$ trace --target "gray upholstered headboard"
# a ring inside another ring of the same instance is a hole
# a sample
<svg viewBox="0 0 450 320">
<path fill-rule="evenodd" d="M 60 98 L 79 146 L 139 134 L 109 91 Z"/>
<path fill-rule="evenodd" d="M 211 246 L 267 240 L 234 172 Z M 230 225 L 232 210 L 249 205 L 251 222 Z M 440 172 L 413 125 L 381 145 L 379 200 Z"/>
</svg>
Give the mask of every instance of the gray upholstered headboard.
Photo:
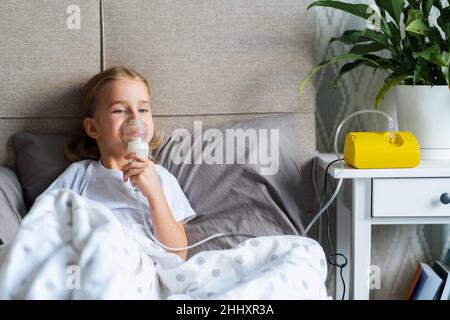
<svg viewBox="0 0 450 320">
<path fill-rule="evenodd" d="M 299 83 L 314 63 L 314 13 L 306 11 L 307 1 L 288 0 L 89 0 L 1 0 L 0 5 L 0 101 L 0 164 L 13 167 L 15 161 L 11 143 L 12 134 L 22 130 L 38 133 L 73 133 L 80 130 L 79 101 L 82 85 L 93 75 L 103 69 L 121 64 L 133 67 L 148 77 L 152 92 L 152 101 L 156 126 L 168 134 L 176 127 L 192 128 L 194 120 L 202 119 L 205 126 L 215 126 L 231 120 L 267 114 L 291 112 L 295 113 L 299 145 L 303 162 L 307 163 L 315 149 L 315 93 L 312 85 L 300 98 L 297 90 Z"/>
</svg>

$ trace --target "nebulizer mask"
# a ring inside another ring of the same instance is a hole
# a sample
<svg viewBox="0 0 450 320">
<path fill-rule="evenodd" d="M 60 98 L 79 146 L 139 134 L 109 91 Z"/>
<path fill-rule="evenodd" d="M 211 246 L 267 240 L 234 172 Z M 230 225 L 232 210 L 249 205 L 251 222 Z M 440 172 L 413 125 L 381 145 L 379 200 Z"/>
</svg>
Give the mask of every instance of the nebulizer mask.
<svg viewBox="0 0 450 320">
<path fill-rule="evenodd" d="M 130 119 L 124 123 L 123 128 L 123 135 L 122 139 L 127 145 L 127 152 L 135 152 L 138 157 L 143 159 L 147 159 L 149 155 L 149 143 L 146 141 L 147 137 L 147 128 L 144 121 L 138 118 L 139 119 Z"/>
<path fill-rule="evenodd" d="M 148 159 L 150 151 L 149 147 L 149 143 L 147 140 L 147 128 L 145 122 L 141 119 L 137 118 L 128 120 L 123 124 L 122 131 L 122 139 L 125 144 L 127 144 L 127 149 L 128 153 L 134 152 L 140 159 Z M 151 213 L 143 209 L 139 194 L 139 189 L 135 187 L 136 196 L 139 208 L 145 229 L 150 238 L 160 247 L 169 251 L 184 251 L 195 247 L 215 238 L 225 236 L 234 236 L 255 237 L 251 235 L 239 233 L 219 233 L 185 247 L 170 247 L 163 244 L 155 237 L 150 229 L 151 222 L 149 218 Z M 134 159 L 129 161 L 135 161 Z"/>
</svg>

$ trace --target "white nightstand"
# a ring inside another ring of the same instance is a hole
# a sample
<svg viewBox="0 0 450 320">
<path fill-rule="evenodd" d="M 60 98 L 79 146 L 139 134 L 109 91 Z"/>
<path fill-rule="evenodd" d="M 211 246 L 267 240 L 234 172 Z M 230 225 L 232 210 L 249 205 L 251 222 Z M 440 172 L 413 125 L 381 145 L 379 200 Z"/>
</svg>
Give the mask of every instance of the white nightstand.
<svg viewBox="0 0 450 320">
<path fill-rule="evenodd" d="M 342 171 L 339 163 L 333 164 L 328 171 L 329 175 L 335 179 L 340 177 L 341 172 L 344 179 L 343 184 L 336 201 L 337 214 L 336 251 L 345 255 L 349 260 L 348 266 L 344 268 L 344 277 L 347 286 L 346 299 L 369 299 L 369 278 L 371 247 L 371 225 L 411 224 L 445 224 L 450 223 L 450 204 L 446 204 L 445 193 L 450 197 L 450 161 L 438 161 L 422 160 L 418 167 L 410 169 L 356 169 L 346 165 Z M 338 158 L 333 154 L 320 154 L 317 159 L 319 167 L 324 170 L 330 162 Z M 340 276 L 336 273 L 336 297 L 340 297 L 342 293 L 342 286 Z"/>
</svg>

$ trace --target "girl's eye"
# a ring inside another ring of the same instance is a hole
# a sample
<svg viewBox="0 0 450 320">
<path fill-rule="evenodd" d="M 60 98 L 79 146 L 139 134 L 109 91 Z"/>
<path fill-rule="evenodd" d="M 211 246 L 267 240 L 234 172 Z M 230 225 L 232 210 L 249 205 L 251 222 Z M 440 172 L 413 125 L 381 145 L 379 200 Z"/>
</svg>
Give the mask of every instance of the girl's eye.
<svg viewBox="0 0 450 320">
<path fill-rule="evenodd" d="M 149 110 L 144 108 L 141 108 L 140 110 L 139 108 L 139 112 L 144 113 L 149 112 Z"/>
<path fill-rule="evenodd" d="M 126 113 L 126 110 L 124 109 L 120 109 L 113 111 L 113 113 Z"/>
</svg>

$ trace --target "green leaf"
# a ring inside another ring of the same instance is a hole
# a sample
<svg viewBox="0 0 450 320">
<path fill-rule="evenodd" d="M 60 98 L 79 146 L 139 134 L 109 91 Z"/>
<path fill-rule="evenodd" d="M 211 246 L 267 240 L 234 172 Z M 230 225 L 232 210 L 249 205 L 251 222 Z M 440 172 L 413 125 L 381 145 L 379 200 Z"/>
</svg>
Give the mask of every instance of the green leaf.
<svg viewBox="0 0 450 320">
<path fill-rule="evenodd" d="M 376 109 L 379 109 L 380 106 L 382 101 L 387 93 L 388 92 L 394 87 L 402 82 L 407 79 L 413 78 L 412 76 L 408 75 L 402 75 L 391 79 L 387 81 L 379 91 L 376 98 Z"/>
<path fill-rule="evenodd" d="M 428 68 L 428 62 L 424 59 L 423 58 L 419 58 L 415 68 L 413 82 L 414 85 L 418 84 L 420 80 L 424 80 L 427 78 Z"/>
<path fill-rule="evenodd" d="M 386 49 L 385 48 L 385 46 L 379 43 L 373 42 L 372 43 L 364 44 L 359 44 L 354 46 L 349 52 L 349 53 L 362 54 L 373 52 L 375 52 Z"/>
<path fill-rule="evenodd" d="M 339 37 L 334 37 L 330 39 L 330 43 L 331 43 L 335 41 L 339 41 L 345 44 L 355 44 L 359 42 L 367 41 L 369 41 L 365 39 L 361 39 L 361 33 L 363 33 L 359 30 L 347 30 Z"/>
<path fill-rule="evenodd" d="M 387 49 L 394 51 L 394 50 L 390 44 L 389 41 L 388 37 L 384 34 L 370 29 L 364 29 L 361 34 L 361 37 L 369 39 L 374 41 L 382 45 Z"/>
<path fill-rule="evenodd" d="M 347 3 L 339 1 L 324 0 L 320 0 L 314 2 L 308 6 L 308 9 L 318 6 L 332 8 L 341 10 L 345 12 L 350 13 L 354 15 L 364 19 L 368 19 L 371 15 L 371 10 L 369 6 L 365 4 L 357 4 Z"/>
<path fill-rule="evenodd" d="M 312 77 L 314 75 L 319 71 L 325 67 L 331 64 L 348 61 L 363 60 L 371 62 L 375 65 L 379 65 L 377 63 L 373 61 L 358 54 L 347 53 L 347 54 L 340 55 L 330 60 L 328 60 L 324 61 L 312 69 L 309 73 L 302 81 L 300 85 L 299 91 L 300 95 L 303 91 L 305 87 Z"/>
<path fill-rule="evenodd" d="M 342 77 L 342 76 L 356 68 L 363 65 L 373 68 L 373 73 L 380 69 L 385 70 L 392 68 L 392 63 L 388 60 L 375 55 L 366 54 L 362 56 L 370 61 L 364 60 L 359 60 L 349 63 L 345 64 L 340 70 L 339 74 L 333 82 L 333 86 L 336 86 L 338 82 Z"/>
<path fill-rule="evenodd" d="M 450 47 L 450 6 L 447 7 L 441 11 L 441 13 L 438 19 L 437 18 L 437 22 L 439 26 L 445 34 L 447 39 L 447 46 Z"/>
<path fill-rule="evenodd" d="M 433 4 L 434 6 L 438 8 L 441 13 L 443 9 L 443 8 L 442 4 L 440 0 L 435 0 Z"/>
<path fill-rule="evenodd" d="M 420 10 L 420 5 L 418 1 L 416 0 L 409 0 L 407 1 L 412 8 L 416 10 Z"/>
<path fill-rule="evenodd" d="M 385 70 L 392 69 L 394 66 L 391 60 L 383 58 L 379 56 L 371 54 L 366 54 L 362 56 L 364 57 L 371 60 L 377 64 L 375 65 L 371 65 L 369 62 L 365 61 L 365 64 L 375 68 L 379 68 Z"/>
<path fill-rule="evenodd" d="M 389 42 L 389 38 L 384 34 L 380 32 L 372 30 L 367 28 L 362 31 L 354 30 L 348 30 L 343 33 L 340 37 L 331 39 L 330 42 L 338 41 L 342 42 L 346 44 L 354 44 L 372 41 L 383 45 L 386 49 L 393 50 L 393 49 Z"/>
<path fill-rule="evenodd" d="M 391 76 L 389 77 L 396 77 L 402 75 L 413 75 L 415 68 L 415 63 L 413 64 L 398 64 L 398 63 L 394 65 L 392 69 Z"/>
<path fill-rule="evenodd" d="M 420 20 L 423 19 L 424 15 L 422 11 L 420 10 L 411 9 L 408 11 L 408 15 L 407 20 L 405 24 L 406 28 L 412 21 L 416 20 Z"/>
<path fill-rule="evenodd" d="M 441 33 L 437 27 L 434 26 L 430 28 L 430 34 L 427 36 L 429 36 L 431 41 L 440 47 L 443 51 L 447 49 L 448 47 L 444 40 L 442 38 Z"/>
<path fill-rule="evenodd" d="M 422 19 L 417 19 L 413 21 L 406 27 L 406 31 L 416 34 L 427 36 L 429 31 L 429 27 L 426 25 L 425 24 Z"/>
<path fill-rule="evenodd" d="M 364 61 L 362 60 L 356 60 L 358 61 L 351 62 L 344 65 L 340 70 L 339 74 L 335 79 L 333 82 L 333 86 L 336 86 L 338 82 L 342 77 L 342 76 L 356 68 L 363 64 Z"/>
<path fill-rule="evenodd" d="M 434 64 L 441 66 L 447 66 L 448 64 L 443 60 L 441 51 L 438 45 L 434 45 L 420 52 L 414 52 L 412 57 L 416 58 L 420 57 Z"/>
<path fill-rule="evenodd" d="M 394 46 L 400 48 L 401 38 L 401 34 L 400 30 L 393 22 L 389 22 L 388 25 L 392 35 L 391 37 L 391 41 Z"/>
<path fill-rule="evenodd" d="M 400 26 L 401 19 L 401 15 L 404 7 L 405 1 L 403 0 L 378 0 L 377 3 L 379 3 L 379 6 L 385 9 L 394 20 L 396 22 L 397 26 Z"/>
<path fill-rule="evenodd" d="M 433 5 L 435 1 L 436 0 L 426 0 L 422 2 L 422 9 L 426 18 L 428 18 L 429 15 L 431 11 Z"/>
<path fill-rule="evenodd" d="M 448 52 L 443 52 L 442 54 L 442 58 L 445 62 L 446 64 L 445 68 L 443 65 L 442 70 L 443 74 L 449 87 L 450 90 L 450 53 Z"/>
</svg>

